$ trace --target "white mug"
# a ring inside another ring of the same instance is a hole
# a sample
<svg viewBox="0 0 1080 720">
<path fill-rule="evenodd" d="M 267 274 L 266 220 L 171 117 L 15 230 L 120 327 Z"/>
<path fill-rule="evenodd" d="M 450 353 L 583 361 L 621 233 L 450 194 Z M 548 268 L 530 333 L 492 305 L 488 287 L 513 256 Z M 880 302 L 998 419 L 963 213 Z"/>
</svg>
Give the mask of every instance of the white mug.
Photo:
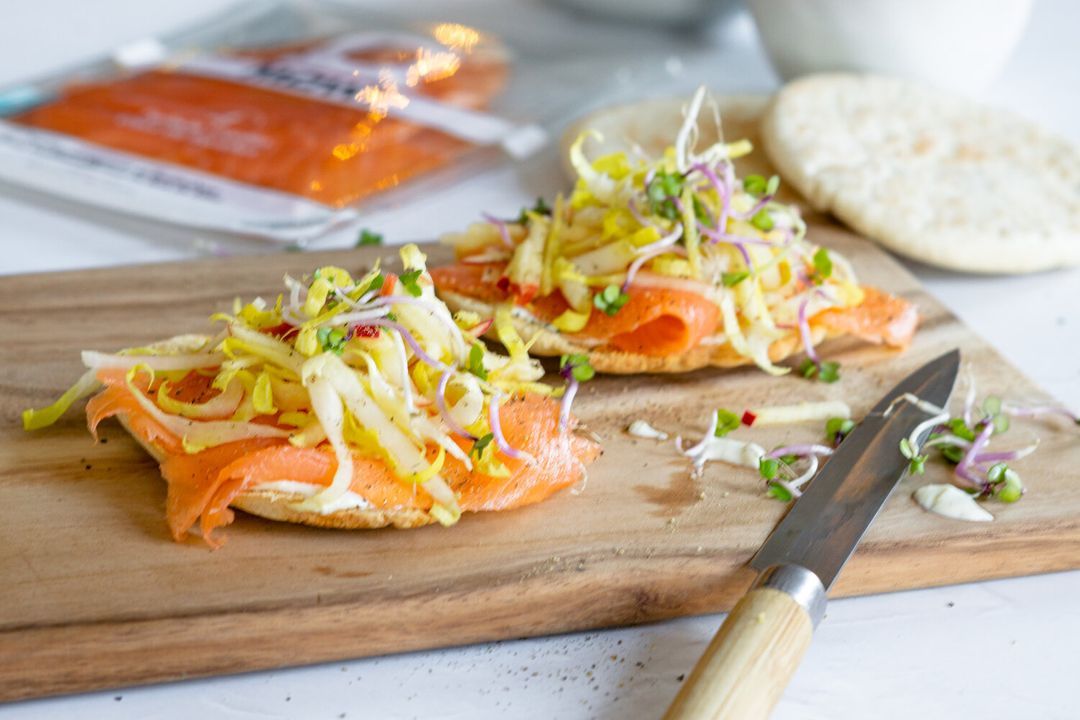
<svg viewBox="0 0 1080 720">
<path fill-rule="evenodd" d="M 807 73 L 838 71 L 862 71 L 910 77 L 971 94 L 983 91 L 996 79 L 1022 35 L 1034 0 L 747 0 L 773 66 L 785 81 Z"/>
</svg>

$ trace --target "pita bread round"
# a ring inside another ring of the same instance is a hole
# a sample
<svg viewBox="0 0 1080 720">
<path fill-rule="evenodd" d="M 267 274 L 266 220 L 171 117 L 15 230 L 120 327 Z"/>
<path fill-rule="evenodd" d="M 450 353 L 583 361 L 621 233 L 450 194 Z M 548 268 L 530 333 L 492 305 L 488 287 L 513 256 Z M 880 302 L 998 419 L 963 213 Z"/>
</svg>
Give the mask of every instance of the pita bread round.
<svg viewBox="0 0 1080 720">
<path fill-rule="evenodd" d="M 764 116 L 762 129 L 767 153 L 785 180 L 793 184 L 817 210 L 830 212 L 851 227 L 896 252 L 929 264 L 972 273 L 1024 273 L 1080 264 L 1080 154 L 1076 147 L 1013 115 L 924 85 L 896 78 L 848 74 L 826 74 L 797 80 L 781 90 Z"/>
</svg>

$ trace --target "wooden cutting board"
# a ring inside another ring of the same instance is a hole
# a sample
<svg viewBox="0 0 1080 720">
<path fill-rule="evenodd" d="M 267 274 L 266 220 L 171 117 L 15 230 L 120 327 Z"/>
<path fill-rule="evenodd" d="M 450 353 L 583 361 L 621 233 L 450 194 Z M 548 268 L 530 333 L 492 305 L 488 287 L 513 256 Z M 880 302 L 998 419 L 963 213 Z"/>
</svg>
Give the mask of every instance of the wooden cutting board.
<svg viewBox="0 0 1080 720">
<path fill-rule="evenodd" d="M 905 355 L 847 340 L 830 343 L 822 351 L 843 363 L 843 381 L 833 385 L 769 376 L 757 370 L 703 371 L 676 377 L 601 377 L 584 387 L 575 411 L 604 440 L 606 453 L 593 465 L 586 487 L 521 511 L 465 517 L 455 528 L 342 532 L 279 524 L 240 514 L 220 551 L 170 541 L 163 518 L 164 487 L 154 463 L 112 422 L 94 446 L 77 410 L 52 429 L 28 434 L 18 426 L 21 408 L 49 403 L 80 374 L 79 349 L 112 350 L 183 332 L 204 331 L 208 314 L 231 306 L 232 297 L 276 294 L 283 271 L 299 274 L 327 261 L 357 269 L 388 249 L 234 259 L 3 278 L 0 286 L 0 699 L 12 699 L 650 621 L 729 608 L 752 579 L 743 566 L 786 509 L 767 498 L 754 471 L 714 464 L 696 481 L 671 444 L 632 438 L 622 431 L 632 419 L 645 418 L 674 434 L 697 439 L 714 409 L 790 403 L 795 400 L 844 399 L 860 414 L 914 367 L 957 345 L 984 390 L 1035 402 L 1047 397 L 921 289 L 912 276 L 879 249 L 838 229 L 817 226 L 811 238 L 847 253 L 863 279 L 917 302 L 924 320 L 915 344 Z M 946 469 L 932 464 L 924 478 L 905 479 L 851 560 L 831 594 L 848 596 L 1080 567 L 1080 432 L 1066 422 L 1014 422 L 1010 443 L 1041 437 L 1040 451 L 1017 464 L 1030 491 L 1017 505 L 988 504 L 998 519 L 985 525 L 952 521 L 920 511 L 910 492 L 926 481 L 945 481 Z M 817 424 L 736 432 L 767 446 L 822 437 Z"/>
</svg>

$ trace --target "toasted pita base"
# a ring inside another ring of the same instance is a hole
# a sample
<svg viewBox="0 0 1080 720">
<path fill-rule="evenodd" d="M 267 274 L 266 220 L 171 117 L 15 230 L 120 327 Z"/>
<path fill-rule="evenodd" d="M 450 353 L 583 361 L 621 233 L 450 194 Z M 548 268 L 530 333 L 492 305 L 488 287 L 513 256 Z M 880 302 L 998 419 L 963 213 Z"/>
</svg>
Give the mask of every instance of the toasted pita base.
<svg viewBox="0 0 1080 720">
<path fill-rule="evenodd" d="M 339 510 L 325 514 L 296 510 L 294 504 L 304 499 L 303 494 L 254 489 L 242 492 L 231 502 L 231 506 L 257 516 L 273 520 L 326 528 L 354 530 L 381 528 L 391 526 L 401 529 L 415 528 L 435 522 L 435 518 L 426 511 L 414 508 L 401 507 L 388 510 L 352 508 Z M 160 464 L 167 455 L 159 448 L 145 441 L 132 431 L 125 418 L 118 416 L 121 426 Z"/>
<path fill-rule="evenodd" d="M 522 337 L 533 342 L 529 351 L 533 356 L 557 356 L 574 353 L 586 354 L 595 371 L 611 374 L 680 373 L 708 367 L 731 368 L 752 364 L 752 360 L 737 353 L 729 344 L 701 345 L 677 356 L 651 356 L 627 352 L 606 346 L 592 347 L 574 342 L 572 338 L 550 330 L 544 325 L 514 316 L 515 328 Z M 467 310 L 484 317 L 493 317 L 495 310 L 494 305 L 453 292 L 442 290 L 439 295 L 452 311 Z M 773 343 L 769 351 L 770 358 L 775 364 L 802 350 L 801 340 L 795 332 Z M 811 329 L 815 345 L 837 335 L 818 327 Z M 497 339 L 493 328 L 486 336 Z"/>
<path fill-rule="evenodd" d="M 249 490 L 237 496 L 230 505 L 250 514 L 273 520 L 334 529 L 372 529 L 392 526 L 399 529 L 409 529 L 433 523 L 435 519 L 426 511 L 414 508 L 399 507 L 388 511 L 384 510 L 355 508 L 339 510 L 325 514 L 296 510 L 292 505 L 304 499 L 301 494 L 262 490 Z"/>
</svg>

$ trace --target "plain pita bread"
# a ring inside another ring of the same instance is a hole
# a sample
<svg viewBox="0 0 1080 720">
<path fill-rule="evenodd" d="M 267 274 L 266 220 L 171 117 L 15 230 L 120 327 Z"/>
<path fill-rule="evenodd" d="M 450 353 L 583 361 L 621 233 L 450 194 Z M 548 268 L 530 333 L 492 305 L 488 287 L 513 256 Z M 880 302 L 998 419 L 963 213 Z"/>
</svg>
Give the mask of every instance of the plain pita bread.
<svg viewBox="0 0 1080 720">
<path fill-rule="evenodd" d="M 1080 264 L 1080 154 L 1076 147 L 1015 116 L 927 86 L 895 78 L 846 74 L 812 76 L 789 84 L 776 96 L 763 121 L 765 148 L 784 179 L 794 185 L 818 211 L 830 212 L 860 233 L 901 254 L 929 264 L 967 272 L 1022 273 Z"/>
</svg>

